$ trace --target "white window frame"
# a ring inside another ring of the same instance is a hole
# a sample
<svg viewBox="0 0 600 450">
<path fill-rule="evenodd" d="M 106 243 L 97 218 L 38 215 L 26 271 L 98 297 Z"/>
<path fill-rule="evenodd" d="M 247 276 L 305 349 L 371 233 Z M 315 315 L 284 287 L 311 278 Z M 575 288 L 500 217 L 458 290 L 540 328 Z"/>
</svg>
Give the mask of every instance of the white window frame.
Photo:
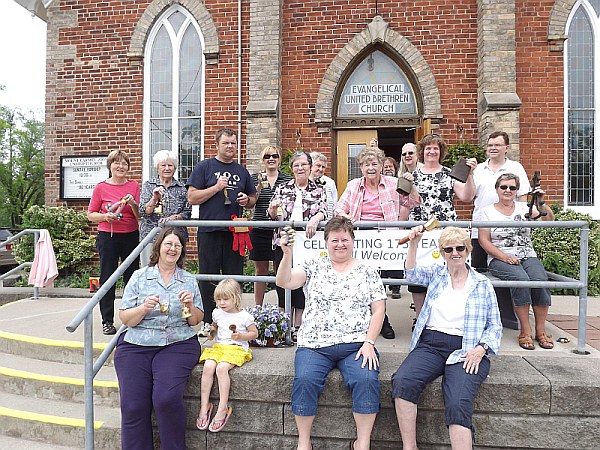
<svg viewBox="0 0 600 450">
<path fill-rule="evenodd" d="M 594 159 L 595 163 L 594 172 L 594 205 L 590 206 L 579 206 L 568 204 L 569 193 L 568 189 L 569 185 L 569 128 L 568 89 L 569 85 L 568 60 L 568 44 L 564 48 L 563 70 L 564 76 L 564 177 L 564 196 L 563 200 L 565 207 L 573 210 L 577 212 L 588 214 L 595 219 L 600 219 L 600 152 L 599 148 L 600 140 L 600 110 L 599 106 L 600 92 L 600 18 L 591 4 L 586 0 L 578 0 L 571 10 L 566 24 L 565 35 L 567 35 L 574 16 L 579 7 L 583 7 L 590 18 L 594 42 L 594 60 L 595 64 L 594 71 L 594 108 L 595 112 L 594 117 Z"/>
<path fill-rule="evenodd" d="M 172 91 L 172 131 L 171 150 L 179 157 L 179 106 L 178 102 L 179 88 L 179 67 L 181 42 L 189 25 L 193 26 L 198 34 L 202 49 L 206 48 L 204 37 L 197 22 L 187 9 L 176 4 L 164 11 L 153 26 L 148 35 L 144 50 L 144 60 L 149 62 L 144 65 L 143 82 L 144 87 L 143 104 L 143 140 L 142 149 L 143 153 L 142 164 L 142 181 L 147 181 L 151 177 L 153 161 L 152 162 L 150 141 L 151 137 L 150 116 L 151 107 L 149 86 L 151 81 L 150 60 L 154 43 L 159 30 L 164 25 L 173 45 L 173 51 L 172 78 L 173 82 Z M 206 59 L 202 50 L 201 62 L 202 82 L 201 80 L 200 147 L 199 161 L 204 159 L 205 96 Z M 177 35 L 167 18 L 176 11 L 182 13 L 186 18 L 179 30 Z M 179 166 L 175 178 L 179 179 Z M 188 180 L 179 180 L 184 182 Z"/>
</svg>

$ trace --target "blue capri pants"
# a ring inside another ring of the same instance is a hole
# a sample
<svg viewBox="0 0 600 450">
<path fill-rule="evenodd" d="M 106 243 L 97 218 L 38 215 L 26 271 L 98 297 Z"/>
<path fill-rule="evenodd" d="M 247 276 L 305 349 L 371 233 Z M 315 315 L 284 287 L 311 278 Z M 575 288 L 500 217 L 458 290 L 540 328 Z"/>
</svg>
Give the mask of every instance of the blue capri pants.
<svg viewBox="0 0 600 450">
<path fill-rule="evenodd" d="M 448 334 L 432 330 L 424 329 L 417 345 L 409 354 L 392 377 L 392 397 L 406 400 L 416 405 L 426 385 L 443 375 L 442 384 L 445 410 L 444 414 L 446 425 L 460 425 L 473 431 L 472 418 L 474 400 L 480 386 L 488 376 L 490 369 L 490 361 L 485 355 L 480 364 L 478 374 L 468 374 L 463 367 L 463 362 L 451 364 L 446 364 L 446 360 L 453 351 L 462 348 L 462 337 Z"/>
<path fill-rule="evenodd" d="M 352 399 L 352 411 L 361 414 L 375 414 L 379 412 L 380 406 L 380 394 L 379 369 L 369 370 L 367 365 L 362 369 L 363 358 L 355 359 L 357 353 L 364 343 L 346 343 L 320 348 L 298 347 L 295 356 L 295 373 L 292 391 L 292 412 L 298 416 L 316 416 L 319 395 L 324 391 L 326 377 L 330 371 L 336 367 L 340 370 L 346 387 L 351 391 Z"/>
<path fill-rule="evenodd" d="M 521 264 L 509 264 L 494 258 L 489 264 L 489 270 L 493 275 L 502 280 L 529 281 L 548 281 L 546 272 L 541 262 L 535 257 L 521 259 Z M 510 289 L 513 305 L 517 307 L 526 305 L 539 306 L 551 306 L 551 294 L 550 289 L 546 288 L 510 287 Z"/>
</svg>

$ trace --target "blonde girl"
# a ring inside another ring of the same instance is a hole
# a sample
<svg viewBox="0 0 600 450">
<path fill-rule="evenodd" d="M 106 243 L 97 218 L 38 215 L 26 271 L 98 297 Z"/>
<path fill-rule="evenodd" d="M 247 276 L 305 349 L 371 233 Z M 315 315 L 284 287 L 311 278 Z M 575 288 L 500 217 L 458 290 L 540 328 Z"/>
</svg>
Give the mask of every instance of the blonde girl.
<svg viewBox="0 0 600 450">
<path fill-rule="evenodd" d="M 236 366 L 240 367 L 247 361 L 252 360 L 252 354 L 247 341 L 258 338 L 258 330 L 252 315 L 241 308 L 241 288 L 238 282 L 232 279 L 225 279 L 218 284 L 214 293 L 215 302 L 217 307 L 213 313 L 213 322 L 208 340 L 216 340 L 212 346 L 203 350 L 199 362 L 205 362 L 201 382 L 201 407 L 196 422 L 197 429 L 218 432 L 222 430 L 232 414 L 232 407 L 228 406 L 230 383 L 229 371 Z M 219 395 L 219 403 L 214 418 L 210 420 L 213 404 L 209 402 L 209 398 L 215 373 L 218 381 Z"/>
</svg>

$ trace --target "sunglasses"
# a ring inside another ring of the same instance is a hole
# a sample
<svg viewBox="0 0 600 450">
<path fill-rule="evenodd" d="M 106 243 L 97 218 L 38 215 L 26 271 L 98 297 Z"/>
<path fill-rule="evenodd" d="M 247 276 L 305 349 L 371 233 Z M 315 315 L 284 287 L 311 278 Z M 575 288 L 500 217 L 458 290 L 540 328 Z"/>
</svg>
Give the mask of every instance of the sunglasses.
<svg viewBox="0 0 600 450">
<path fill-rule="evenodd" d="M 516 191 L 517 189 L 517 187 L 513 185 L 500 185 L 498 186 L 501 190 L 505 190 L 510 189 L 510 191 Z"/>
<path fill-rule="evenodd" d="M 266 154 L 263 156 L 263 160 L 272 159 L 277 159 L 279 158 L 279 154 Z"/>
<path fill-rule="evenodd" d="M 466 250 L 466 246 L 462 245 L 461 246 L 451 247 L 443 247 L 443 251 L 447 254 L 451 254 L 455 249 L 458 253 L 460 253 Z"/>
<path fill-rule="evenodd" d="M 410 156 L 414 155 L 414 152 L 412 151 L 407 151 L 409 152 L 402 153 L 402 155 L 403 157 L 408 155 Z"/>
<path fill-rule="evenodd" d="M 441 139 L 441 134 L 431 133 L 426 135 L 421 139 L 430 138 L 437 138 Z"/>
</svg>

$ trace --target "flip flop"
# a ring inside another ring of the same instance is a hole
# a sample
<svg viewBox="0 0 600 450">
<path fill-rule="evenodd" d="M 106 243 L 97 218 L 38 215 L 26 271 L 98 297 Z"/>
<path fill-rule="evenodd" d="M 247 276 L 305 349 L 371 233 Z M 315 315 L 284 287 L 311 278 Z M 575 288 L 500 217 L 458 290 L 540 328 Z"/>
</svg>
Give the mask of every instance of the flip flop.
<svg viewBox="0 0 600 450">
<path fill-rule="evenodd" d="M 221 420 L 217 420 L 215 414 L 215 416 L 210 424 L 208 428 L 209 431 L 215 433 L 221 431 L 224 427 L 228 421 L 232 413 L 232 407 L 228 407 L 227 410 L 225 418 Z"/>
<path fill-rule="evenodd" d="M 202 417 L 199 415 L 196 420 L 196 426 L 199 430 L 203 431 L 207 429 L 209 426 L 210 422 L 210 418 L 213 407 L 213 403 L 209 403 L 209 407 L 207 413 Z"/>
</svg>

